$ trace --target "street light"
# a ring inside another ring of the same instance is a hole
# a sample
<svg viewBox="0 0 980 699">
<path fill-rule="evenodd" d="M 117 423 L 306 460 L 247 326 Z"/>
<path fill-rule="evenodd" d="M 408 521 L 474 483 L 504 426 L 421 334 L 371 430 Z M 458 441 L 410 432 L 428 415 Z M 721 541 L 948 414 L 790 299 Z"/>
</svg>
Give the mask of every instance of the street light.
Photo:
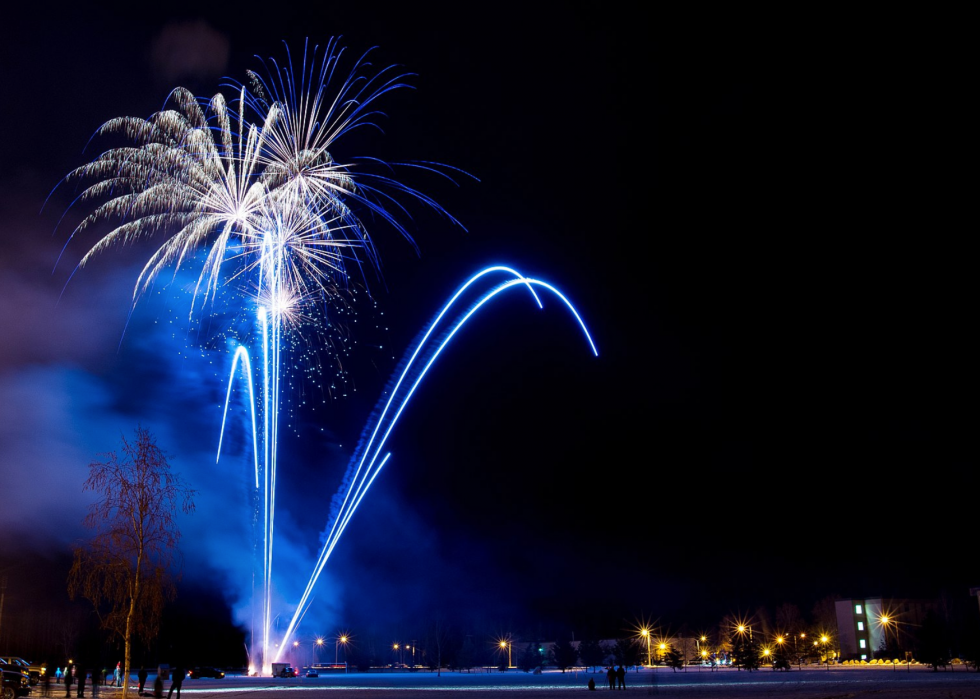
<svg viewBox="0 0 980 699">
<path fill-rule="evenodd" d="M 652 667 L 651 655 L 650 640 L 650 631 L 647 627 L 640 628 L 640 635 L 646 639 L 647 653 L 647 663 L 648 667 Z"/>
<path fill-rule="evenodd" d="M 789 670 L 790 666 L 783 649 L 783 645 L 786 639 L 784 635 L 779 635 L 776 637 L 777 649 L 777 654 L 781 661 L 786 663 L 785 669 Z M 775 657 L 773 660 L 773 666 L 775 670 Z"/>
<path fill-rule="evenodd" d="M 505 640 L 501 640 L 500 645 L 501 649 L 506 648 L 508 653 L 508 668 L 512 667 L 511 654 L 512 644 Z"/>
<path fill-rule="evenodd" d="M 342 634 L 337 637 L 335 644 L 335 665 L 338 664 L 338 650 L 340 644 L 345 644 L 345 658 L 346 656 L 346 643 L 348 642 L 348 638 L 346 634 Z"/>
<path fill-rule="evenodd" d="M 750 648 L 753 644 L 751 643 L 752 635 L 751 626 L 743 623 L 737 623 L 735 630 L 739 637 L 737 646 L 733 645 L 732 651 L 733 655 L 733 661 L 736 662 L 739 671 L 744 663 L 744 657 L 746 650 L 744 646 L 744 637 L 747 630 L 750 638 Z"/>
<path fill-rule="evenodd" d="M 887 652 L 888 631 L 889 625 L 893 625 L 895 629 L 896 649 L 896 653 L 898 648 L 898 643 L 897 624 L 895 620 L 886 615 L 882 615 L 879 619 L 880 623 L 885 630 L 885 636 L 886 654 Z M 897 664 L 893 662 L 893 671 L 897 671 Z"/>
<path fill-rule="evenodd" d="M 708 655 L 707 651 L 703 648 L 703 644 L 707 641 L 706 635 L 702 634 L 696 641 L 698 655 L 701 661 L 699 664 L 699 673 Z"/>
<path fill-rule="evenodd" d="M 315 641 L 314 650 L 314 664 L 316 665 L 318 662 L 318 654 L 317 652 L 319 648 L 323 646 L 325 640 L 321 637 L 317 637 Z"/>
</svg>

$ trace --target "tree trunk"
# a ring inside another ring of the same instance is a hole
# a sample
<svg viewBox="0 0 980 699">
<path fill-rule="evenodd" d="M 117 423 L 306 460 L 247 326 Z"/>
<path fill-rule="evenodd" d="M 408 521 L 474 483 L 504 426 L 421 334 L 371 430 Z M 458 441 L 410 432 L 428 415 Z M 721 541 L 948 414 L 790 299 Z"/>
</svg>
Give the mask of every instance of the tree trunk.
<svg viewBox="0 0 980 699">
<path fill-rule="evenodd" d="M 127 699 L 129 675 L 131 644 L 131 621 L 134 614 L 135 606 L 135 597 L 130 600 L 130 608 L 127 615 L 126 628 L 124 640 L 123 683 L 122 699 Z"/>
<path fill-rule="evenodd" d="M 137 558 L 133 583 L 132 594 L 130 598 L 129 610 L 127 614 L 126 627 L 124 641 L 123 682 L 123 688 L 122 699 L 127 699 L 130 671 L 131 647 L 131 633 L 132 620 L 135 614 L 137 602 L 140 592 L 140 578 L 143 553 L 142 546 L 140 546 Z"/>
</svg>

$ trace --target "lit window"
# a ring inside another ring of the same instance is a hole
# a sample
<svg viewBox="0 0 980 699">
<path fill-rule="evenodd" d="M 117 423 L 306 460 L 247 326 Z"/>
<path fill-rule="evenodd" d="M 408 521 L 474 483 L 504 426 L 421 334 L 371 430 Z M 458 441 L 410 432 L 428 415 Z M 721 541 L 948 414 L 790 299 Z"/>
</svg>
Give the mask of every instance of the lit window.
<svg viewBox="0 0 980 699">
<path fill-rule="evenodd" d="M 863 613 L 862 610 L 862 605 L 856 603 L 855 608 L 855 614 L 859 615 Z"/>
<path fill-rule="evenodd" d="M 859 647 L 864 650 L 867 646 L 866 645 L 866 640 L 864 639 L 860 639 L 859 642 Z"/>
<path fill-rule="evenodd" d="M 858 621 L 857 624 L 857 630 L 859 631 L 863 631 L 864 629 L 864 622 L 862 621 Z"/>
<path fill-rule="evenodd" d="M 865 660 L 867 659 L 867 655 L 866 654 L 862 654 L 860 657 L 861 660 Z"/>
</svg>

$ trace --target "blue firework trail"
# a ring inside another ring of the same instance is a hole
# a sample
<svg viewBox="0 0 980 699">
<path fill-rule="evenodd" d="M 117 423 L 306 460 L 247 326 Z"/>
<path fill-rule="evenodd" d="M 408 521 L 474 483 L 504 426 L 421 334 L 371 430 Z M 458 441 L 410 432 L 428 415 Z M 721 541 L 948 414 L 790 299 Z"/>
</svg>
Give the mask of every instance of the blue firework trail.
<svg viewBox="0 0 980 699">
<path fill-rule="evenodd" d="M 505 266 L 491 266 L 477 273 L 459 288 L 437 315 L 403 365 L 387 391 L 388 398 L 380 401 L 369 421 L 347 470 L 342 486 L 334 498 L 324 544 L 309 580 L 279 647 L 276 660 L 280 657 L 308 606 L 317 581 L 337 543 L 368 490 L 390 457 L 390 453 L 382 454 L 387 441 L 416 391 L 436 361 L 459 331 L 487 304 L 504 292 L 516 289 L 526 289 L 539 308 L 544 308 L 536 288 L 552 293 L 563 303 L 578 323 L 593 354 L 598 357 L 597 349 L 583 319 L 567 297 L 553 286 L 543 281 L 525 277 L 515 270 Z M 488 275 L 502 273 L 512 278 L 483 293 L 464 313 L 448 324 L 443 322 L 458 303 L 476 282 Z"/>
</svg>

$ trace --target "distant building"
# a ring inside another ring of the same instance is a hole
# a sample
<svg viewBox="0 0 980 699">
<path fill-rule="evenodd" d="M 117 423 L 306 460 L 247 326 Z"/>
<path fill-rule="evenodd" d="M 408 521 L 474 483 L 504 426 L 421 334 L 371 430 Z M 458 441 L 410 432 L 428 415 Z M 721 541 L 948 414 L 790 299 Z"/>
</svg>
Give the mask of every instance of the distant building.
<svg viewBox="0 0 980 699">
<path fill-rule="evenodd" d="M 920 626 L 928 611 L 936 607 L 935 601 L 886 599 L 874 598 L 837 600 L 835 606 L 841 660 L 870 660 L 881 655 L 885 649 L 902 651 L 912 648 L 913 642 L 908 630 Z"/>
<path fill-rule="evenodd" d="M 835 604 L 841 659 L 855 659 L 868 660 L 873 658 L 873 652 L 883 646 L 884 637 L 878 620 L 881 615 L 882 601 L 879 597 L 870 599 L 852 599 L 838 600 Z"/>
</svg>

